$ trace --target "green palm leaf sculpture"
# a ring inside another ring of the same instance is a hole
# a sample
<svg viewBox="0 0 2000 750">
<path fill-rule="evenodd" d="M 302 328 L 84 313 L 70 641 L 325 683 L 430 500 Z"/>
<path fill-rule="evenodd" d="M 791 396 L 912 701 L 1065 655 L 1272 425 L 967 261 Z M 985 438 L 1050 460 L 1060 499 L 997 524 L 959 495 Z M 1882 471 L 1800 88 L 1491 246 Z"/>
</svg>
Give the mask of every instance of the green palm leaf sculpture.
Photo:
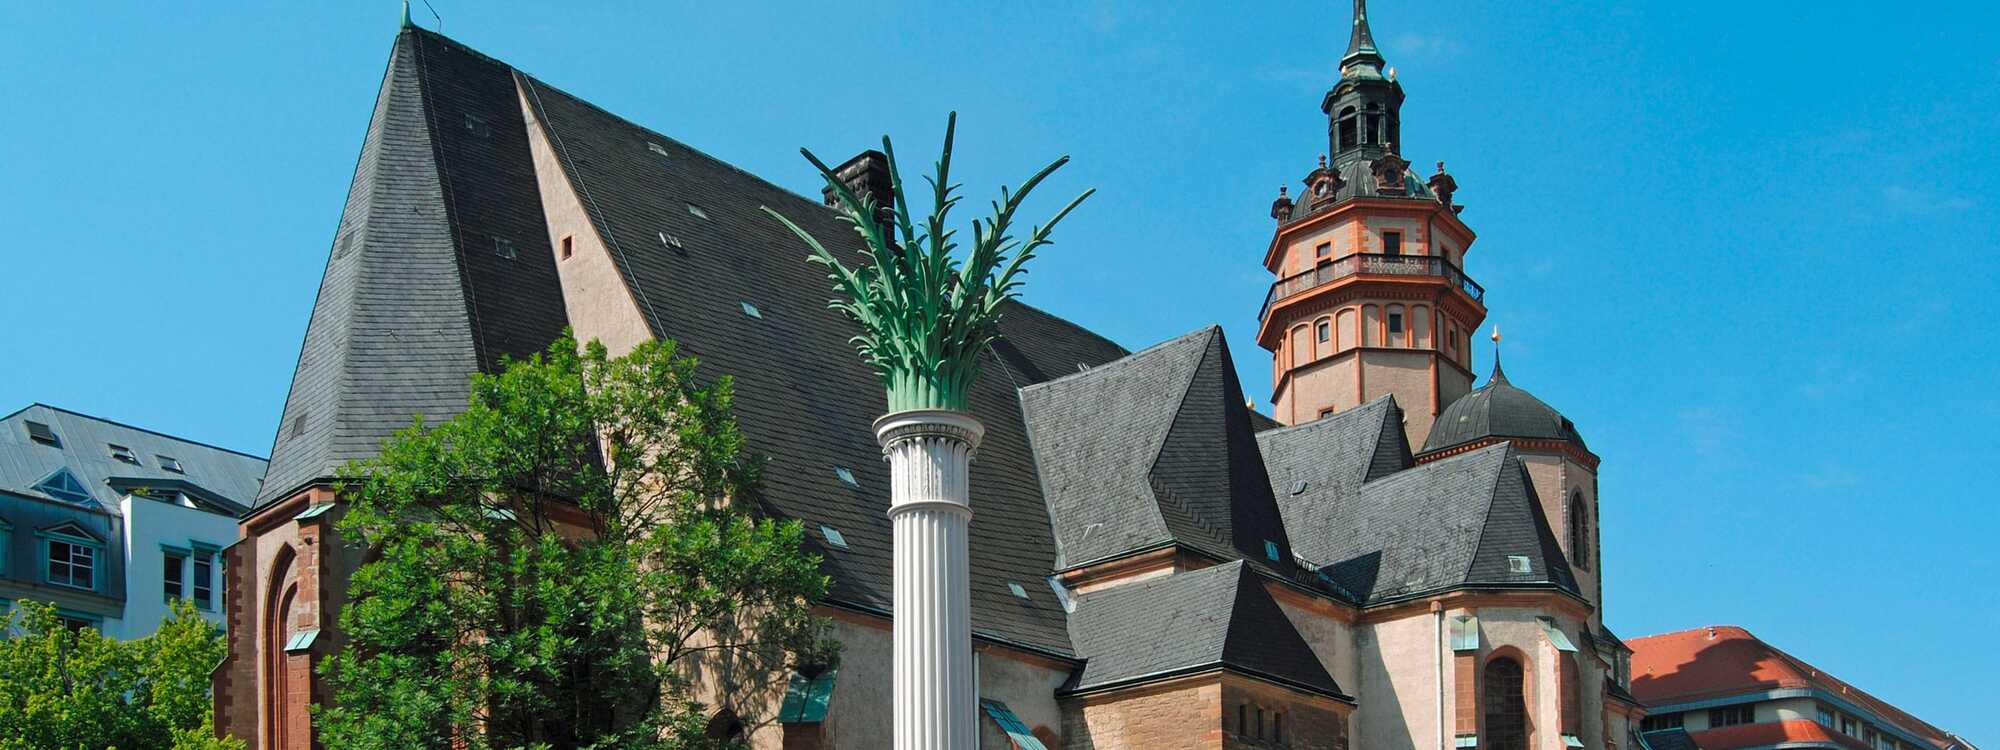
<svg viewBox="0 0 2000 750">
<path fill-rule="evenodd" d="M 942 152 L 929 179 L 933 203 L 924 225 L 915 224 L 889 137 L 883 139 L 893 193 L 892 220 L 877 220 L 880 207 L 872 195 L 858 195 L 807 148 L 800 151 L 820 171 L 836 198 L 841 216 L 864 240 L 867 262 L 851 266 L 793 221 L 766 206 L 765 211 L 789 228 L 811 249 L 809 260 L 826 266 L 837 297 L 829 304 L 859 322 L 864 331 L 851 341 L 884 382 L 890 412 L 918 409 L 965 410 L 968 393 L 979 374 L 981 353 L 995 341 L 1003 303 L 1019 295 L 1027 263 L 1039 248 L 1050 243 L 1050 231 L 1095 190 L 1084 190 L 1043 225 L 1033 226 L 1024 239 L 1014 236 L 1015 213 L 1034 188 L 1069 160 L 1065 155 L 1041 169 L 1013 192 L 1003 185 L 989 217 L 972 221 L 972 244 L 961 261 L 955 231 L 947 227 L 948 214 L 961 199 L 950 175 L 956 112 L 949 115 Z"/>
</svg>

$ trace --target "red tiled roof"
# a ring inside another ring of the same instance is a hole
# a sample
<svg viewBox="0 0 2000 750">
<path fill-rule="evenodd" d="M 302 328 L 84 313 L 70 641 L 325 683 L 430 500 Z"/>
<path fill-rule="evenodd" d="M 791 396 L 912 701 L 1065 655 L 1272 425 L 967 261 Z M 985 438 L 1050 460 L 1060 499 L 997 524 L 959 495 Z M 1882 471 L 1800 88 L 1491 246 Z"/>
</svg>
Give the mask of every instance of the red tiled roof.
<svg viewBox="0 0 2000 750">
<path fill-rule="evenodd" d="M 1654 706 L 1772 690 L 1816 688 L 1844 700 L 1925 739 L 1941 749 L 1953 744 L 1943 731 L 1759 639 L 1739 626 L 1715 626 L 1633 639 L 1627 645 L 1633 650 L 1631 687 L 1634 695 L 1645 705 Z M 1731 745 L 1711 745 L 1706 738 L 1710 733 L 1780 726 L 1780 722 L 1739 726 L 1695 733 L 1703 748 L 1748 747 L 1771 742 L 1754 742 Z M 1808 721 L 1786 721 L 1782 725 L 1801 724 L 1822 735 L 1830 735 L 1845 745 L 1865 750 L 1864 744 Z"/>
<path fill-rule="evenodd" d="M 1692 732 L 1691 737 L 1702 750 L 1737 750 L 1741 748 L 1768 747 L 1780 744 L 1815 743 L 1825 746 L 1835 746 L 1860 750 L 1870 750 L 1865 744 L 1858 740 L 1827 729 L 1810 720 L 1787 720 L 1783 721 L 1740 725 Z"/>
</svg>

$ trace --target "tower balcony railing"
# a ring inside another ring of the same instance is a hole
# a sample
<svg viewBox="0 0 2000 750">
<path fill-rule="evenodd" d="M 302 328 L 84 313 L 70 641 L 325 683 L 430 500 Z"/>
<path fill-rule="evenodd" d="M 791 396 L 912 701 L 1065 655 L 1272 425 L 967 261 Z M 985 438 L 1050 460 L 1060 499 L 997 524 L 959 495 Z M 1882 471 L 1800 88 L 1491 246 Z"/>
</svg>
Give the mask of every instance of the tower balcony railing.
<svg viewBox="0 0 2000 750">
<path fill-rule="evenodd" d="M 1475 301 L 1483 302 L 1483 288 L 1442 256 L 1386 254 L 1352 254 L 1334 260 L 1321 262 L 1313 269 L 1280 279 L 1272 285 L 1258 318 L 1263 320 L 1277 303 L 1347 277 L 1360 275 L 1401 276 L 1424 276 L 1444 279 Z"/>
</svg>

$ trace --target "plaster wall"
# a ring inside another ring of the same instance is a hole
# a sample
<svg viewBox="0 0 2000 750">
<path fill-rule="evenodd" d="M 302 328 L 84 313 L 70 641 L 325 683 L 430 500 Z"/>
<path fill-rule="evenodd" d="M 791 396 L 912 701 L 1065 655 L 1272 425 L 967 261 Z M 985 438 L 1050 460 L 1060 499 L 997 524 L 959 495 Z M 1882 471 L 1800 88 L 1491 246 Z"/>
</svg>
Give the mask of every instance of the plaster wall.
<svg viewBox="0 0 2000 750">
<path fill-rule="evenodd" d="M 1330 408 L 1339 411 L 1354 407 L 1361 402 L 1357 388 L 1356 372 L 1359 366 L 1357 356 L 1349 353 L 1320 360 L 1293 372 L 1287 385 L 1274 400 L 1274 409 L 1280 419 L 1288 424 L 1300 424 L 1317 419 L 1320 410 Z"/>
<path fill-rule="evenodd" d="M 1370 349 L 1361 353 L 1361 378 L 1364 390 L 1361 401 L 1365 402 L 1386 394 L 1394 395 L 1398 404 L 1404 411 L 1406 436 L 1413 447 L 1420 447 L 1427 436 L 1438 409 L 1434 407 L 1431 373 L 1431 353 L 1421 350 L 1403 350 Z"/>
<path fill-rule="evenodd" d="M 561 166 L 560 155 L 555 151 L 523 93 L 518 92 L 525 121 L 551 247 L 555 255 L 568 320 L 580 344 L 594 339 L 603 343 L 612 356 L 618 356 L 653 338 L 650 328 Z M 570 243 L 571 256 L 562 257 L 565 240 Z"/>
<path fill-rule="evenodd" d="M 833 636 L 842 643 L 841 660 L 821 734 L 826 748 L 848 749 L 892 747 L 893 723 L 892 680 L 892 634 L 889 620 L 843 612 L 834 617 Z M 1069 669 L 1056 667 L 1056 662 L 1018 656 L 1014 651 L 976 642 L 980 698 L 1003 701 L 1029 729 L 1046 729 L 1060 734 L 1065 725 L 1054 693 L 1068 677 Z M 737 711 L 750 729 L 751 746 L 757 750 L 784 750 L 784 730 L 775 720 L 784 692 L 781 684 L 778 690 L 758 696 L 754 705 L 738 704 Z M 984 747 L 1004 750 L 1010 747 L 991 719 L 982 712 L 978 718 Z"/>
<path fill-rule="evenodd" d="M 1436 750 L 1440 747 L 1438 710 L 1450 708 L 1440 703 L 1440 688 L 1437 667 L 1440 652 L 1448 659 L 1450 654 L 1431 614 L 1425 611 L 1419 615 L 1357 626 L 1356 639 L 1360 685 L 1350 690 L 1358 700 L 1353 732 L 1356 747 L 1371 750 Z M 1449 687 L 1450 673 L 1445 672 L 1445 685 Z"/>
<path fill-rule="evenodd" d="M 1523 450 L 1516 448 L 1528 472 L 1542 511 L 1572 567 L 1580 588 L 1596 610 L 1602 611 L 1601 584 L 1602 547 L 1598 543 L 1601 518 L 1597 501 L 1597 483 L 1595 473 L 1574 460 L 1557 452 Z M 1581 505 L 1587 517 L 1588 544 L 1590 548 L 1584 565 L 1576 565 L 1577 557 L 1571 543 L 1571 529 L 1576 519 L 1570 507 L 1569 499 L 1572 491 L 1581 492 Z M 1594 626 L 1601 624 L 1601 614 L 1593 613 L 1590 621 Z"/>
<path fill-rule="evenodd" d="M 107 619 L 104 634 L 120 639 L 134 639 L 152 634 L 170 611 L 165 595 L 165 546 L 198 553 L 206 549 L 211 561 L 208 585 L 211 592 L 210 604 L 200 613 L 213 624 L 225 627 L 220 550 L 234 541 L 238 533 L 236 520 L 232 517 L 157 500 L 127 495 L 119 503 L 125 519 L 126 595 L 124 614 L 115 631 Z M 193 601 L 195 566 L 191 557 L 180 561 L 184 598 Z"/>
<path fill-rule="evenodd" d="M 1309 270 L 1314 267 L 1318 259 L 1316 251 L 1319 244 L 1332 243 L 1327 259 L 1337 259 L 1357 252 L 1354 229 L 1354 220 L 1350 218 L 1335 221 L 1325 225 L 1312 232 L 1287 238 L 1280 272 L 1280 276 L 1288 276 Z"/>
</svg>

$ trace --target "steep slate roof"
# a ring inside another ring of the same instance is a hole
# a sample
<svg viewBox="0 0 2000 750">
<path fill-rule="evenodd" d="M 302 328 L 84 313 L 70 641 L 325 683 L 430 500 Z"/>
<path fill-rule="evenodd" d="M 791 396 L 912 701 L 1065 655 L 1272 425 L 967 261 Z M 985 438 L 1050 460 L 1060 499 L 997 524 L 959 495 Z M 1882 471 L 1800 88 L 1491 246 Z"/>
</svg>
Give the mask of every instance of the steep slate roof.
<svg viewBox="0 0 2000 750">
<path fill-rule="evenodd" d="M 1063 690 L 1078 692 L 1165 677 L 1220 666 L 1350 701 L 1265 589 L 1262 577 L 1245 562 L 1235 561 L 1204 569 L 1131 583 L 1080 596 L 1068 625 L 1078 653 L 1086 662 Z"/>
<path fill-rule="evenodd" d="M 502 357 L 524 357 L 547 348 L 566 324 L 564 308 L 510 68 L 432 33 L 406 26 L 396 40 L 333 242 L 272 451 L 271 468 L 258 504 L 282 498 L 314 480 L 329 477 L 344 461 L 373 455 L 383 439 L 421 415 L 434 424 L 463 410 L 471 371 L 494 370 Z"/>
<path fill-rule="evenodd" d="M 1257 448 L 1255 434 L 1220 329 L 1211 327 L 1173 339 L 1108 365 L 1023 389 L 1020 396 L 1060 554 L 1055 567 L 1066 568 L 1175 542 L 1224 560 L 1242 558 L 1272 562 L 1267 543 L 1279 549 L 1275 562 L 1290 568 L 1291 547 Z"/>
<path fill-rule="evenodd" d="M 1323 512 L 1324 506 L 1353 504 L 1363 483 L 1409 467 L 1412 463 L 1402 427 L 1402 412 L 1391 396 L 1383 396 L 1364 405 L 1299 425 L 1260 432 L 1256 440 L 1267 464 L 1274 494 L 1298 555 L 1322 565 L 1338 553 L 1333 540 L 1348 533 L 1338 514 Z M 1294 502 L 1290 498 L 1312 495 L 1314 502 Z"/>
<path fill-rule="evenodd" d="M 1632 693 L 1650 708 L 1743 694 L 1788 689 L 1815 690 L 1830 700 L 1848 703 L 1856 710 L 1869 713 L 1900 728 L 1903 732 L 1943 749 L 1955 744 L 1946 732 L 1763 641 L 1742 627 L 1722 625 L 1638 638 L 1627 643 L 1632 649 Z M 1705 749 L 1716 750 L 1752 745 L 1713 742 L 1705 731 L 1696 737 Z"/>
<path fill-rule="evenodd" d="M 1571 421 L 1555 409 L 1526 391 L 1512 385 L 1507 379 L 1497 360 L 1487 384 L 1455 400 L 1440 413 L 1421 450 L 1426 453 L 1462 445 L 1490 437 L 1501 437 L 1564 440 L 1587 449 L 1582 438 Z"/>
<path fill-rule="evenodd" d="M 735 378 L 736 415 L 751 452 L 769 459 L 760 498 L 772 513 L 838 529 L 848 546 L 817 545 L 834 582 L 831 601 L 885 613 L 892 603 L 891 527 L 887 517 L 888 475 L 870 425 L 887 408 L 881 384 L 848 343 L 859 327 L 826 305 L 832 291 L 822 269 L 805 261 L 807 251 L 796 237 L 760 209 L 768 205 L 798 223 L 835 251 L 863 252 L 858 236 L 830 209 L 651 130 L 638 126 L 524 74 L 517 77 L 584 204 L 655 335 L 678 340 L 683 352 L 701 359 L 704 372 Z M 1045 378 L 1116 359 L 1127 352 L 1113 343 L 1028 305 L 1012 304 L 1000 324 L 1008 343 L 986 359 L 985 373 L 970 396 L 970 410 L 987 429 L 972 465 L 971 598 L 975 633 L 1058 654 L 1070 652 L 1060 603 L 1042 581 L 1053 567 L 1055 553 L 1014 389 Z M 860 487 L 847 487 L 836 477 L 836 467 L 849 468 Z M 662 231 L 681 239 L 681 248 L 667 248 L 657 238 Z M 1020 583 L 1028 598 L 1013 597 L 1008 583 Z M 762 315 L 752 319 L 741 310 L 747 301 Z"/>
<path fill-rule="evenodd" d="M 123 494 L 111 485 L 182 486 L 215 511 L 232 515 L 242 512 L 255 497 L 267 464 L 262 458 L 41 404 L 34 404 L 0 419 L 0 491 L 59 500 L 32 488 L 60 468 L 68 468 L 105 512 L 118 513 L 117 499 Z M 25 424 L 28 420 L 48 425 L 60 441 L 58 448 L 31 440 Z M 112 443 L 130 448 L 138 463 L 128 463 L 113 457 L 108 446 Z M 168 471 L 162 464 L 161 455 L 175 458 L 183 471 Z"/>
<path fill-rule="evenodd" d="M 1385 457 L 1377 454 L 1389 436 L 1394 408 L 1377 401 L 1333 418 L 1323 429 L 1308 425 L 1262 435 L 1271 476 L 1280 484 L 1292 477 L 1308 477 L 1307 490 L 1293 495 L 1288 488 L 1276 495 L 1303 554 L 1336 583 L 1356 595 L 1363 604 L 1376 604 L 1461 587 L 1553 588 L 1580 595 L 1574 577 L 1511 444 L 1496 445 L 1387 474 L 1376 474 L 1397 461 L 1406 461 L 1406 445 Z M 1509 556 L 1528 557 L 1530 573 L 1510 573 Z M 1315 486 L 1309 477 L 1325 477 Z"/>
</svg>

